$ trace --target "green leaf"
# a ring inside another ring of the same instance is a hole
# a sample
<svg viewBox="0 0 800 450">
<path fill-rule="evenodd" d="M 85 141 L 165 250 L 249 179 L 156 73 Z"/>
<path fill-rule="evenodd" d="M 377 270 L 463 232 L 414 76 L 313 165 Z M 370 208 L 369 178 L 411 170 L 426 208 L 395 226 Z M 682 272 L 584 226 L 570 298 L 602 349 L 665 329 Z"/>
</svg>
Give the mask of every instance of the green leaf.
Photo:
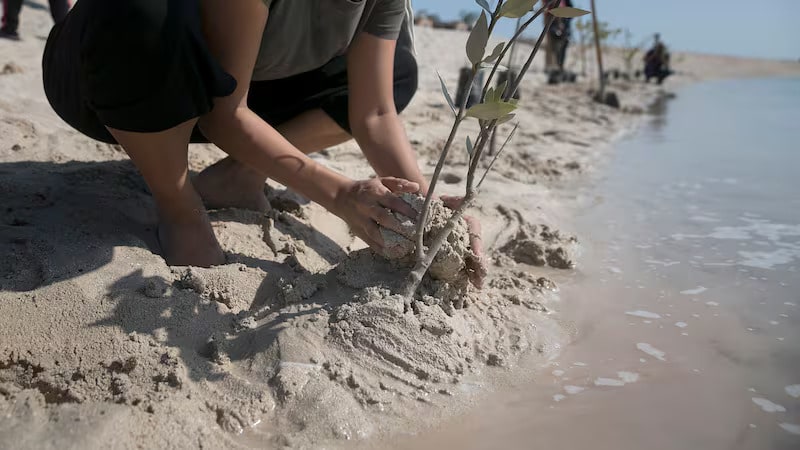
<svg viewBox="0 0 800 450">
<path fill-rule="evenodd" d="M 580 9 L 571 7 L 559 7 L 549 10 L 550 14 L 556 17 L 565 18 L 573 18 L 585 15 L 591 12 Z"/>
<path fill-rule="evenodd" d="M 489 36 L 487 19 L 485 14 L 482 11 L 481 14 L 473 28 L 468 38 L 466 45 L 466 50 L 468 58 L 473 65 L 477 65 L 481 63 L 485 53 L 485 49 Z"/>
<path fill-rule="evenodd" d="M 438 71 L 437 70 L 437 75 L 439 78 L 440 83 L 442 92 L 448 104 L 453 112 L 454 115 L 456 115 L 456 109 L 454 103 L 450 94 L 449 93 L 445 83 Z"/>
<path fill-rule="evenodd" d="M 487 13 L 492 14 L 493 11 L 492 10 L 487 1 L 488 0 L 476 0 L 476 3 L 484 9 Z"/>
<path fill-rule="evenodd" d="M 495 47 L 490 55 L 483 60 L 484 63 L 491 63 L 495 61 L 500 55 L 505 47 L 505 43 L 500 43 L 495 46 Z"/>
<path fill-rule="evenodd" d="M 472 156 L 474 149 L 474 147 L 469 136 L 467 136 L 466 139 L 466 148 L 469 155 Z"/>
<path fill-rule="evenodd" d="M 507 145 L 511 140 L 519 127 L 519 123 L 517 123 L 512 130 L 490 163 L 477 185 L 475 189 L 480 189 L 486 177 L 491 170 L 493 166 Z"/>
<path fill-rule="evenodd" d="M 479 67 L 481 69 L 490 69 L 494 68 L 494 64 L 481 63 Z M 503 65 L 498 65 L 497 67 L 497 71 L 501 72 L 506 71 L 508 71 L 508 67 L 507 67 Z"/>
<path fill-rule="evenodd" d="M 500 14 L 502 16 L 512 18 L 518 18 L 523 16 L 530 12 L 538 1 L 539 0 L 509 0 L 501 7 Z"/>
<path fill-rule="evenodd" d="M 495 120 L 505 116 L 515 110 L 516 106 L 507 102 L 494 102 L 490 103 L 482 103 L 473 106 L 467 110 L 467 116 L 477 118 L 481 120 Z"/>
<path fill-rule="evenodd" d="M 496 125 L 500 125 L 509 121 L 513 119 L 516 115 L 512 113 L 510 113 L 498 119 Z"/>
<path fill-rule="evenodd" d="M 499 85 L 496 89 L 498 100 L 500 100 L 505 94 L 508 87 L 508 80 L 507 78 L 504 82 Z"/>
<path fill-rule="evenodd" d="M 495 96 L 495 92 L 494 88 L 490 87 L 487 91 L 485 97 L 485 101 L 491 103 L 496 101 Z"/>
</svg>

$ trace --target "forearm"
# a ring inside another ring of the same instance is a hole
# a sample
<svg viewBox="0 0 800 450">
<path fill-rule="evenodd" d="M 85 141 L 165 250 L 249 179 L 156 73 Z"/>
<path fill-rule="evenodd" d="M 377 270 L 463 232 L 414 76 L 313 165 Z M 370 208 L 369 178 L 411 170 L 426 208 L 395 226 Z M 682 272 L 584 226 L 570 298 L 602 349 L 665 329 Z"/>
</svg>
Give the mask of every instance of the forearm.
<svg viewBox="0 0 800 450">
<path fill-rule="evenodd" d="M 363 119 L 354 121 L 351 123 L 353 135 L 368 161 L 378 175 L 383 177 L 390 176 L 405 179 L 419 183 L 422 192 L 427 192 L 428 185 L 419 168 L 415 151 L 411 146 L 403 128 L 402 123 L 396 113 L 375 114 Z"/>
<path fill-rule="evenodd" d="M 273 128 L 247 108 L 237 108 L 235 112 L 215 115 L 213 112 L 200 120 L 199 124 L 205 136 L 212 142 L 239 161 L 249 165 L 265 175 L 279 182 L 331 211 L 335 210 L 337 196 L 351 184 L 351 180 L 323 166 L 305 155 L 285 139 Z"/>
</svg>

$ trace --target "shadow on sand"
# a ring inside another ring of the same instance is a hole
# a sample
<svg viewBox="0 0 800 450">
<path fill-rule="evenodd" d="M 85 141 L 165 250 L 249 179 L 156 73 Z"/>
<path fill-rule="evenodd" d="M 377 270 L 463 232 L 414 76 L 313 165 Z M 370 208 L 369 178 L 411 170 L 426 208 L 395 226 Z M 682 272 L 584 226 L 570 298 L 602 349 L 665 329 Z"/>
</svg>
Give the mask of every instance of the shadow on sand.
<svg viewBox="0 0 800 450">
<path fill-rule="evenodd" d="M 113 261 L 117 268 L 107 271 L 113 278 L 88 295 L 100 296 L 112 301 L 108 317 L 83 326 L 114 326 L 128 333 L 147 334 L 166 345 L 177 349 L 194 379 L 214 379 L 214 350 L 208 339 L 215 334 L 233 331 L 239 317 L 229 308 L 180 284 L 179 268 L 172 272 L 162 261 L 154 262 L 148 270 L 136 269 L 125 275 L 114 275 L 142 262 L 115 261 L 115 247 L 125 247 L 158 253 L 155 231 L 156 216 L 152 198 L 134 166 L 127 160 L 59 163 L 29 161 L 0 164 L 0 291 L 24 293 L 80 277 L 108 266 Z M 232 285 L 247 276 L 256 288 L 247 291 L 252 298 L 236 298 L 243 315 L 276 302 L 280 277 L 291 279 L 299 274 L 287 264 L 228 252 L 228 259 L 238 263 L 207 270 L 227 275 Z M 321 308 L 298 306 L 298 312 L 282 314 L 255 328 L 238 332 L 226 345 L 226 356 L 232 360 L 245 359 L 270 347 L 284 324 L 292 315 L 313 314 Z M 328 237 L 310 228 L 294 216 L 284 214 L 288 230 L 300 230 L 294 238 L 312 248 L 321 242 L 326 249 L 317 252 L 331 264 L 345 255 Z M 153 273 L 153 268 L 162 275 L 148 276 L 144 272 Z"/>
</svg>

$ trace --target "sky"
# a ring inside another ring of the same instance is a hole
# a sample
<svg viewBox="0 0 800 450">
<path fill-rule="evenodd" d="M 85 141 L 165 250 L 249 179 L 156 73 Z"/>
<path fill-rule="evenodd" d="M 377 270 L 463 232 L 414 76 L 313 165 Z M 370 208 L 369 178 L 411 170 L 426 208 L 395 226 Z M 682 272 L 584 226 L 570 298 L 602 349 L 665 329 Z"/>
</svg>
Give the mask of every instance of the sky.
<svg viewBox="0 0 800 450">
<path fill-rule="evenodd" d="M 708 53 L 800 61 L 800 0 L 774 0 L 770 1 L 740 0 L 595 0 L 599 21 L 608 21 L 613 28 L 628 28 L 638 42 L 656 32 L 661 33 L 662 39 L 671 49 Z M 481 9 L 472 0 L 412 0 L 414 9 L 439 14 L 442 19 L 455 19 L 461 11 L 477 11 Z M 505 19 L 505 25 L 496 32 L 510 35 L 513 31 L 514 19 Z M 589 10 L 590 0 L 573 0 L 575 6 Z M 491 6 L 496 2 L 489 0 Z"/>
</svg>

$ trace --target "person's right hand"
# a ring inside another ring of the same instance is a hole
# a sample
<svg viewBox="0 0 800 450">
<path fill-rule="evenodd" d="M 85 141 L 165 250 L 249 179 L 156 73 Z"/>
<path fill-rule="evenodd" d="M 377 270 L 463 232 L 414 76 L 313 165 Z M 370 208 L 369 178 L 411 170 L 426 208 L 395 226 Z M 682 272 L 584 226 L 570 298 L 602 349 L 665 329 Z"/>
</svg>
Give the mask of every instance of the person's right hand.
<svg viewBox="0 0 800 450">
<path fill-rule="evenodd" d="M 384 250 L 384 243 L 378 225 L 399 233 L 403 233 L 400 223 L 391 212 L 397 212 L 405 216 L 416 220 L 418 213 L 397 195 L 404 193 L 417 193 L 420 188 L 418 183 L 392 177 L 383 177 L 364 180 L 355 181 L 338 195 L 335 214 L 347 222 L 354 234 L 363 240 L 374 250 L 382 254 Z"/>
</svg>

